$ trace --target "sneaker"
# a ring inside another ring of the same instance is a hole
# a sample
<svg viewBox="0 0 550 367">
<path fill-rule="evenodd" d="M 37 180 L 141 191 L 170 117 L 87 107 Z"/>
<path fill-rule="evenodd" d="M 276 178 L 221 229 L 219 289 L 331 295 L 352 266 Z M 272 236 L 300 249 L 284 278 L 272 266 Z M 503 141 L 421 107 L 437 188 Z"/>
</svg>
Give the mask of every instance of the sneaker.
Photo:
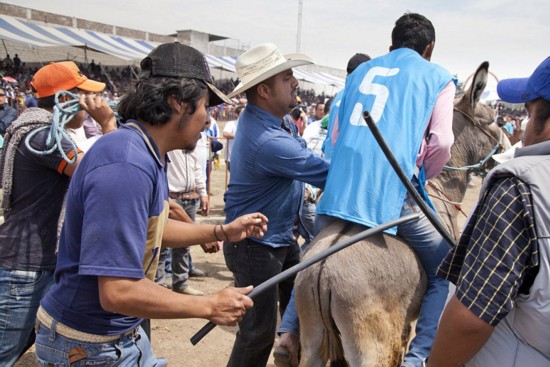
<svg viewBox="0 0 550 367">
<path fill-rule="evenodd" d="M 189 286 L 189 287 L 186 288 L 182 290 L 173 290 L 176 292 L 189 295 L 199 296 L 203 296 L 204 294 L 205 293 L 201 291 L 193 288 Z"/>
<path fill-rule="evenodd" d="M 192 268 L 189 272 L 189 277 L 204 277 L 208 274 L 204 271 L 196 268 Z"/>
<path fill-rule="evenodd" d="M 274 349 L 273 353 L 275 366 L 280 367 L 297 367 L 299 364 L 299 352 L 300 346 L 299 341 L 299 337 L 289 333 L 282 333 L 277 344 Z"/>
</svg>

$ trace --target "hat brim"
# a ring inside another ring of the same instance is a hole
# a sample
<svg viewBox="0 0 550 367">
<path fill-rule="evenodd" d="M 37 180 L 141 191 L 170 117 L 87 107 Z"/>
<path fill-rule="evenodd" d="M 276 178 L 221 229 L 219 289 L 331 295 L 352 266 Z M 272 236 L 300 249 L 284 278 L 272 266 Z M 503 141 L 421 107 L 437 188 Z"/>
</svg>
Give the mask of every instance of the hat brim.
<svg viewBox="0 0 550 367">
<path fill-rule="evenodd" d="M 76 86 L 77 88 L 86 91 L 96 93 L 103 91 L 105 89 L 106 85 L 105 83 L 99 82 L 93 80 L 87 79 L 87 80 L 80 84 L 80 85 Z"/>
<path fill-rule="evenodd" d="M 248 82 L 244 84 L 242 82 L 238 84 L 236 88 L 228 95 L 229 99 L 247 90 L 261 82 L 279 73 L 298 66 L 313 64 L 313 60 L 305 54 L 289 54 L 285 56 L 286 60 L 285 62 L 265 71 L 264 73 L 260 74 Z"/>
<path fill-rule="evenodd" d="M 210 92 L 209 106 L 216 106 L 223 103 L 232 104 L 234 104 L 233 103 L 230 98 L 229 98 L 215 87 L 213 84 L 206 82 L 207 85 Z"/>
<path fill-rule="evenodd" d="M 528 87 L 528 78 L 512 78 L 499 81 L 497 85 L 497 92 L 501 100 L 510 103 L 524 103 L 533 100 L 538 97 L 529 92 Z"/>
</svg>

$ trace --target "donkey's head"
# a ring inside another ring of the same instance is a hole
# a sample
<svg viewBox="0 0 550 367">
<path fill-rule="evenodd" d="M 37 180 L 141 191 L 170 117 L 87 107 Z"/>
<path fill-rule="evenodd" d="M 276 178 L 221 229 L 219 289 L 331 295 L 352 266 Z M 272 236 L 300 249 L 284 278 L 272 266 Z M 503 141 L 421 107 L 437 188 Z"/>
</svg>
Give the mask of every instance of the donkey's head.
<svg viewBox="0 0 550 367">
<path fill-rule="evenodd" d="M 453 131 L 455 138 L 452 154 L 457 160 L 454 164 L 463 165 L 474 165 L 486 159 L 496 147 L 500 145 L 500 149 L 510 147 L 509 141 L 495 122 L 495 111 L 489 106 L 478 102 L 487 84 L 489 62 L 483 62 L 478 68 L 474 75 L 471 85 L 462 97 L 455 102 L 453 121 Z M 488 163 L 492 161 L 487 159 Z"/>
</svg>

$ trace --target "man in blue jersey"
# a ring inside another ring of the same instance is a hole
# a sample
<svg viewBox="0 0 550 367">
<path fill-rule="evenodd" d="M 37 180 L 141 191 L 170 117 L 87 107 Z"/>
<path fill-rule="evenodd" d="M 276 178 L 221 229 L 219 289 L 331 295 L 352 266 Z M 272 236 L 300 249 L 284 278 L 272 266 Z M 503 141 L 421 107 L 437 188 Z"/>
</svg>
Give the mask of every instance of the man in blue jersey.
<svg viewBox="0 0 550 367">
<path fill-rule="evenodd" d="M 419 210 L 385 157 L 362 117 L 363 111 L 368 110 L 406 174 L 422 193 L 425 180 L 438 174 L 450 156 L 450 149 L 453 142 L 452 124 L 453 102 L 455 87 L 452 75 L 446 70 L 430 61 L 435 41 L 435 31 L 431 22 L 421 14 L 408 13 L 398 19 L 392 32 L 392 45 L 389 53 L 361 65 L 347 78 L 338 116 L 337 139 L 323 198 L 318 206 L 318 228 L 325 227 L 334 217 L 372 227 Z M 429 354 L 439 319 L 447 298 L 449 282 L 435 275 L 435 270 L 451 247 L 423 215 L 419 221 L 405 224 L 387 231 L 393 234 L 397 233 L 411 245 L 419 258 L 428 276 L 428 285 L 417 324 L 416 333 L 402 366 L 421 366 Z"/>
<path fill-rule="evenodd" d="M 293 67 L 313 63 L 309 57 L 300 54 L 284 55 L 274 44 L 266 43 L 252 48 L 238 58 L 236 66 L 241 82 L 229 96 L 235 96 L 242 92 L 246 92 L 248 103 L 239 118 L 239 131 L 233 145 L 231 175 L 225 202 L 226 221 L 230 221 L 246 212 L 260 211 L 270 217 L 270 228 L 261 240 L 247 238 L 241 241 L 225 241 L 224 254 L 227 266 L 233 272 L 236 286 L 257 285 L 298 263 L 300 256 L 295 230 L 299 223 L 299 212 L 304 193 L 303 181 L 323 189 L 329 164 L 301 144 L 302 139 L 297 136 L 297 129 L 287 124 L 284 118 L 296 104 L 296 90 L 299 84 L 292 71 Z M 259 295 L 254 301 L 256 306 L 250 310 L 240 323 L 236 339 L 228 365 L 238 367 L 266 366 L 274 341 L 278 306 L 282 313 L 288 304 L 294 280 L 289 279 Z"/>
<path fill-rule="evenodd" d="M 163 365 L 153 354 L 149 340 L 140 325 L 144 318 L 205 318 L 217 324 L 235 325 L 253 303 L 246 295 L 252 288 L 228 288 L 210 296 L 198 297 L 173 292 L 154 283 L 161 245 L 174 248 L 221 240 L 237 241 L 250 236 L 262 236 L 268 219 L 260 213 L 247 214 L 224 226 L 196 225 L 169 219 L 169 189 L 166 174 L 167 152 L 177 149 L 193 150 L 208 119 L 207 106 L 230 101 L 214 87 L 206 61 L 200 51 L 176 42 L 158 46 L 141 63 L 142 73 L 135 87 L 120 101 L 118 112 L 126 121 L 121 128 L 97 141 L 82 160 L 71 181 L 67 197 L 65 222 L 60 241 L 54 284 L 42 300 L 37 316 L 36 356 L 41 365 L 69 366 L 76 365 L 159 366 Z"/>
</svg>

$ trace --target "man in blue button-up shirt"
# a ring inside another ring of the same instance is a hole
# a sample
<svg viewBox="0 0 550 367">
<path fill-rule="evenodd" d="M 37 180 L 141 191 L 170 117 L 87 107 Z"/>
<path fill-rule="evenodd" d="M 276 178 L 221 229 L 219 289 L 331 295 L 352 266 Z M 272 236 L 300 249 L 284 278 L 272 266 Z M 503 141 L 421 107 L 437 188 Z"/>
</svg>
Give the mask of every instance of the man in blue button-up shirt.
<svg viewBox="0 0 550 367">
<path fill-rule="evenodd" d="M 251 285 L 256 286 L 299 262 L 300 254 L 294 231 L 303 197 L 303 181 L 324 189 L 329 164 L 304 146 L 282 119 L 296 104 L 297 79 L 293 76 L 292 67 L 313 63 L 306 55 L 283 55 L 274 44 L 263 44 L 250 49 L 238 58 L 236 65 L 241 82 L 229 96 L 245 92 L 249 102 L 239 119 L 239 132 L 236 136 L 231 154 L 231 176 L 225 199 L 226 222 L 231 221 L 244 213 L 259 211 L 269 218 L 268 230 L 262 239 L 247 239 L 234 243 L 224 242 L 224 253 L 227 266 L 234 274 L 236 286 Z M 289 300 L 294 280 L 289 279 L 254 299 L 255 307 L 249 310 L 239 325 L 239 329 L 228 366 L 260 366 L 266 364 L 274 342 L 277 317 L 277 300 L 282 314 Z"/>
</svg>

